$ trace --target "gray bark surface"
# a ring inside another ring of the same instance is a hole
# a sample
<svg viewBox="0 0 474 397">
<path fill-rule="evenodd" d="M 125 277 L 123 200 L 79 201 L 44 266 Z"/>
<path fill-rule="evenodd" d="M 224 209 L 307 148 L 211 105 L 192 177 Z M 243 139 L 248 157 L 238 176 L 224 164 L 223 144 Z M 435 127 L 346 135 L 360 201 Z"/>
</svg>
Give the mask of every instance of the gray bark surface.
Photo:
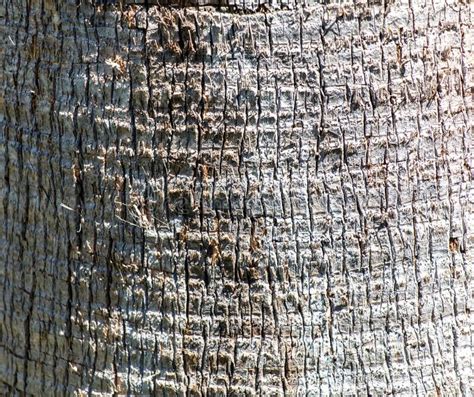
<svg viewBox="0 0 474 397">
<path fill-rule="evenodd" d="M 381 395 L 468 396 L 474 392 L 472 297 L 474 199 L 471 124 L 472 31 L 470 6 L 462 1 L 378 1 L 326 4 L 293 0 L 272 2 L 170 2 L 158 4 L 104 1 L 96 5 L 82 1 L 1 0 L 0 15 L 0 393 L 44 395 L 271 396 Z"/>
</svg>

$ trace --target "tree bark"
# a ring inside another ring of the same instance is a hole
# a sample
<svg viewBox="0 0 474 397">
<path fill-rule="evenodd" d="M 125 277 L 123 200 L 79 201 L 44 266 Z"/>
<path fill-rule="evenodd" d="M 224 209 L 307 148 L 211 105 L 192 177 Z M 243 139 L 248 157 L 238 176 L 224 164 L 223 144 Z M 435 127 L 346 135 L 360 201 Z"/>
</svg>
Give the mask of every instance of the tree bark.
<svg viewBox="0 0 474 397">
<path fill-rule="evenodd" d="M 469 5 L 461 1 L 377 1 L 323 4 L 290 0 L 264 4 L 254 0 L 195 2 L 103 1 L 1 0 L 0 11 L 0 245 L 0 393 L 41 395 L 274 396 L 379 395 L 468 396 L 473 393 L 472 284 L 473 203 L 469 73 L 472 67 L 472 25 Z"/>
</svg>

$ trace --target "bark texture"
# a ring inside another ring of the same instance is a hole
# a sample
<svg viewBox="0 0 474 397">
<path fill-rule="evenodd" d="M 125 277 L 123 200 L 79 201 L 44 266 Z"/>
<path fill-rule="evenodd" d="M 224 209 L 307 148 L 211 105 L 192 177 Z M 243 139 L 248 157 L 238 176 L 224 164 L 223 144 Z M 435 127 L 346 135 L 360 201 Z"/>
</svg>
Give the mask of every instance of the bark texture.
<svg viewBox="0 0 474 397">
<path fill-rule="evenodd" d="M 474 196 L 470 122 L 471 10 L 464 1 L 377 1 L 325 4 L 292 0 L 270 2 L 170 2 L 177 7 L 108 0 L 93 5 L 84 1 L 0 0 L 0 392 L 5 394 L 64 395 L 133 394 L 167 396 L 468 395 L 473 393 L 472 253 Z"/>
</svg>

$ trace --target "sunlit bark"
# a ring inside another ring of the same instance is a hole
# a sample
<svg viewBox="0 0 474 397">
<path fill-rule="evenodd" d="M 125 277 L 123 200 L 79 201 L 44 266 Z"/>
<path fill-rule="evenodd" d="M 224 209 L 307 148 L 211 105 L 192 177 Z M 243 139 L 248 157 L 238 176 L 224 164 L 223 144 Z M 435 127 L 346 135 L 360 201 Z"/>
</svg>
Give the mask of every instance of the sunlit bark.
<svg viewBox="0 0 474 397">
<path fill-rule="evenodd" d="M 470 8 L 461 1 L 396 1 L 335 4 L 275 0 L 271 4 L 214 2 L 202 7 L 184 1 L 165 6 L 102 1 L 99 6 L 79 1 L 1 0 L 0 7 L 0 392 L 4 394 L 143 395 L 271 396 L 362 395 L 471 395 L 473 382 L 472 336 L 472 212 L 473 204 L 469 74 L 472 40 Z"/>
</svg>

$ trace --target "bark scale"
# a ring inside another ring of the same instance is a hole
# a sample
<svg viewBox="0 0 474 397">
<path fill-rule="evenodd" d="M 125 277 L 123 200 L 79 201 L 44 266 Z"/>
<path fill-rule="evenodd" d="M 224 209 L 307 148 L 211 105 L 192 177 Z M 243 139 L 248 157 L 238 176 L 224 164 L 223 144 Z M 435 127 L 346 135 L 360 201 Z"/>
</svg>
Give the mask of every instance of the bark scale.
<svg viewBox="0 0 474 397">
<path fill-rule="evenodd" d="M 368 395 L 469 395 L 473 392 L 472 283 L 473 203 L 469 87 L 470 6 L 458 1 L 393 1 L 341 4 L 287 2 L 195 3 L 206 7 L 178 7 L 106 1 L 99 5 L 78 1 L 3 0 L 0 4 L 0 229 L 0 391 L 4 393 L 96 395 L 114 394 L 239 396 Z"/>
</svg>

